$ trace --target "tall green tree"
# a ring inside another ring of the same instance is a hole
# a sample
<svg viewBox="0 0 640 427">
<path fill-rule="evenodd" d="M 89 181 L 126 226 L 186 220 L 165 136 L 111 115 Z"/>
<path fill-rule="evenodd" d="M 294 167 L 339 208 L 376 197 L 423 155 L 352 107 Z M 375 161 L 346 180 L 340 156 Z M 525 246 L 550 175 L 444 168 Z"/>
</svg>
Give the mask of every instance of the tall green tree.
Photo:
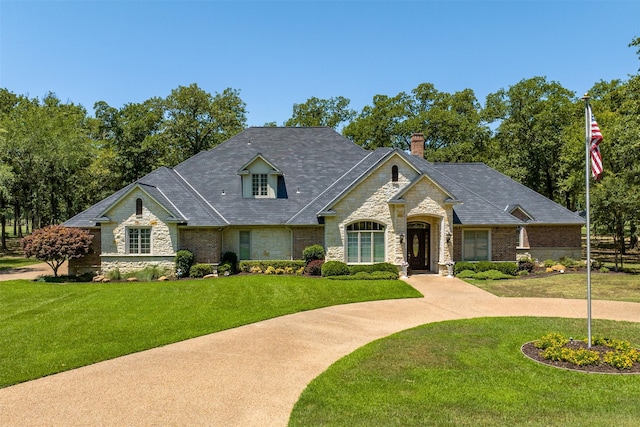
<svg viewBox="0 0 640 427">
<path fill-rule="evenodd" d="M 344 135 L 358 144 L 368 149 L 383 147 L 392 147 L 407 150 L 410 146 L 411 133 L 422 132 L 425 137 L 425 157 L 431 161 L 476 161 L 484 158 L 490 134 L 489 129 L 480 114 L 480 106 L 472 90 L 468 89 L 451 94 L 438 91 L 431 83 L 423 83 L 412 90 L 410 94 L 402 92 L 395 96 L 375 95 L 372 106 L 366 106 L 343 130 Z"/>
<path fill-rule="evenodd" d="M 314 97 L 309 98 L 306 102 L 299 104 L 294 104 L 292 117 L 285 122 L 285 126 L 326 126 L 337 129 L 340 124 L 350 121 L 355 117 L 357 111 L 349 108 L 350 100 L 341 96 L 325 99 L 321 99 Z"/>
<path fill-rule="evenodd" d="M 108 166 L 115 177 L 113 190 L 120 188 L 136 180 L 149 173 L 162 164 L 167 152 L 166 143 L 162 136 L 164 121 L 164 101 L 160 98 L 152 98 L 141 103 L 128 103 L 119 110 L 102 101 L 96 103 L 94 107 L 96 117 L 99 121 L 97 133 L 102 139 L 102 149 L 111 151 L 105 151 L 99 160 L 104 162 L 105 156 L 113 163 Z"/>
<path fill-rule="evenodd" d="M 562 149 L 566 142 L 563 130 L 575 120 L 575 95 L 556 82 L 549 82 L 543 77 L 535 77 L 521 81 L 507 89 L 501 89 L 495 93 L 488 95 L 483 113 L 484 118 L 490 123 L 498 126 L 492 139 L 493 149 L 492 155 L 488 162 L 492 166 L 540 193 L 553 200 L 562 201 L 559 191 L 560 178 L 559 174 Z"/>
<path fill-rule="evenodd" d="M 246 125 L 246 106 L 239 96 L 239 91 L 228 88 L 213 96 L 200 88 L 195 83 L 188 86 L 180 86 L 172 91 L 165 101 L 167 112 L 167 118 L 164 128 L 164 137 L 167 142 L 168 150 L 165 164 L 173 166 L 202 151 L 207 150 L 215 146 L 241 131 Z"/>
</svg>

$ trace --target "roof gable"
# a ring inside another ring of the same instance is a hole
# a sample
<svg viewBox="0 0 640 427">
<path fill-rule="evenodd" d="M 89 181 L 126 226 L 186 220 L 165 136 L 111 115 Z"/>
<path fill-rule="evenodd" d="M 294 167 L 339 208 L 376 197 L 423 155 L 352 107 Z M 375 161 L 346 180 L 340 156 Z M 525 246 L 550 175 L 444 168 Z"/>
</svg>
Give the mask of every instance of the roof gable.
<svg viewBox="0 0 640 427">
<path fill-rule="evenodd" d="M 279 175 L 283 174 L 281 170 L 275 166 L 264 157 L 261 153 L 257 153 L 254 158 L 250 160 L 242 166 L 240 168 L 237 172 L 237 174 L 242 175 L 247 175 L 251 173 L 251 171 L 256 169 L 256 165 L 261 171 L 265 170 L 269 170 L 269 174 Z"/>
</svg>

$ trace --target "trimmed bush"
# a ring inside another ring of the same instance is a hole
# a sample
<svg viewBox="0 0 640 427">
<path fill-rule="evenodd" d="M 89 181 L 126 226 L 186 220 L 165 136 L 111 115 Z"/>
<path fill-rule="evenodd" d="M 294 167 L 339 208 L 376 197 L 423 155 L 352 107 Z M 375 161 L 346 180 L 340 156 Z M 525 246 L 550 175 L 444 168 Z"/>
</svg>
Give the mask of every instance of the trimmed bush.
<svg viewBox="0 0 640 427">
<path fill-rule="evenodd" d="M 316 276 L 320 276 L 321 274 L 322 265 L 324 264 L 324 260 L 311 260 L 307 265 L 305 269 L 305 273 L 309 275 Z"/>
<path fill-rule="evenodd" d="M 462 279 L 467 278 L 474 278 L 476 273 L 474 271 L 470 270 L 466 269 L 468 270 L 463 270 L 455 275 L 457 276 L 457 277 Z"/>
<path fill-rule="evenodd" d="M 362 271 L 354 275 L 344 276 L 331 276 L 325 278 L 335 280 L 397 280 L 399 275 L 386 271 L 375 271 L 370 273 Z"/>
<path fill-rule="evenodd" d="M 496 263 L 492 263 L 494 264 L 494 269 L 499 271 L 507 275 L 514 276 L 517 274 L 518 268 L 518 264 L 517 264 L 513 262 L 500 262 Z"/>
<path fill-rule="evenodd" d="M 190 277 L 195 278 L 201 278 L 209 274 L 213 274 L 213 266 L 209 264 L 196 264 L 191 266 L 189 273 Z"/>
<path fill-rule="evenodd" d="M 486 270 L 488 271 L 484 271 L 476 273 L 473 278 L 479 280 L 493 280 L 508 279 L 513 277 L 511 276 L 503 273 L 497 270 Z"/>
<path fill-rule="evenodd" d="M 304 270 L 305 262 L 301 260 L 248 260 L 244 261 L 240 261 L 239 266 L 240 271 L 245 272 L 262 272 L 266 270 L 269 266 L 273 266 L 275 268 L 282 268 L 286 270 L 291 269 L 293 273 L 301 268 Z M 256 271 L 259 269 L 261 271 Z"/>
<path fill-rule="evenodd" d="M 472 272 L 476 272 L 476 263 L 465 261 L 458 261 L 454 266 L 454 272 L 456 276 L 459 276 L 460 272 L 467 270 Z"/>
<path fill-rule="evenodd" d="M 194 256 L 192 252 L 186 249 L 176 251 L 175 261 L 176 277 L 180 278 L 189 276 L 190 269 L 192 264 L 194 260 Z"/>
<path fill-rule="evenodd" d="M 230 273 L 234 274 L 238 272 L 238 257 L 236 253 L 231 251 L 230 251 L 223 253 L 223 254 L 221 258 L 221 264 L 227 264 L 231 266 Z"/>
<path fill-rule="evenodd" d="M 321 270 L 321 274 L 323 277 L 332 276 L 341 276 L 350 275 L 350 270 L 348 266 L 344 263 L 339 261 L 327 261 L 322 265 Z"/>
<path fill-rule="evenodd" d="M 105 277 L 111 281 L 117 281 L 121 280 L 122 276 L 120 271 L 117 267 L 114 269 L 110 270 L 105 273 Z"/>
<path fill-rule="evenodd" d="M 227 275 L 234 274 L 234 267 L 229 263 L 223 263 L 218 266 L 217 270 L 219 275 Z"/>
<path fill-rule="evenodd" d="M 379 263 L 367 265 L 354 265 L 349 267 L 352 275 L 360 272 L 364 272 L 371 273 L 375 271 L 386 271 L 392 273 L 398 274 L 398 269 L 394 264 L 383 262 L 385 263 Z"/>
<path fill-rule="evenodd" d="M 325 256 L 325 252 L 324 247 L 318 244 L 317 244 L 306 247 L 303 251 L 303 258 L 308 266 L 311 261 L 316 260 L 324 260 Z"/>
</svg>

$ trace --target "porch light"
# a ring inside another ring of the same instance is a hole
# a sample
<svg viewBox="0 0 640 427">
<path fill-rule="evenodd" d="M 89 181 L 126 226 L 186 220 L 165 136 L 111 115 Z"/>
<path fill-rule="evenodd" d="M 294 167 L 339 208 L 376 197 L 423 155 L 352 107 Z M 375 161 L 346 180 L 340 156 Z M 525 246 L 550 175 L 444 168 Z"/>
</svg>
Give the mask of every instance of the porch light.
<svg viewBox="0 0 640 427">
<path fill-rule="evenodd" d="M 451 232 L 449 231 L 448 230 L 445 236 L 447 244 L 448 243 L 450 243 L 452 236 Z"/>
<path fill-rule="evenodd" d="M 404 242 L 404 237 L 405 237 L 404 233 L 400 233 L 399 236 L 399 240 L 401 244 Z"/>
</svg>

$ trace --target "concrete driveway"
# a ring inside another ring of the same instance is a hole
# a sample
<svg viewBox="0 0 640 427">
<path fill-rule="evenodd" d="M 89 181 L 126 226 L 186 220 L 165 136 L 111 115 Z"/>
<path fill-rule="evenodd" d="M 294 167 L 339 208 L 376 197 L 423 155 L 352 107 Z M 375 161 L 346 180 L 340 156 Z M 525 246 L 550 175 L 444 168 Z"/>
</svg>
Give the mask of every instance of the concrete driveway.
<svg viewBox="0 0 640 427">
<path fill-rule="evenodd" d="M 430 322 L 488 316 L 551 316 L 586 319 L 586 300 L 518 298 L 499 298 L 456 279 L 426 275 L 409 278 L 408 282 L 424 294 L 424 298 L 359 303 L 332 307 L 285 316 L 138 353 L 10 387 L 0 390 L 0 426 L 286 426 L 292 407 L 307 384 L 339 358 L 374 340 L 402 330 Z M 593 301 L 593 318 L 640 322 L 640 304 L 619 302 Z"/>
</svg>

